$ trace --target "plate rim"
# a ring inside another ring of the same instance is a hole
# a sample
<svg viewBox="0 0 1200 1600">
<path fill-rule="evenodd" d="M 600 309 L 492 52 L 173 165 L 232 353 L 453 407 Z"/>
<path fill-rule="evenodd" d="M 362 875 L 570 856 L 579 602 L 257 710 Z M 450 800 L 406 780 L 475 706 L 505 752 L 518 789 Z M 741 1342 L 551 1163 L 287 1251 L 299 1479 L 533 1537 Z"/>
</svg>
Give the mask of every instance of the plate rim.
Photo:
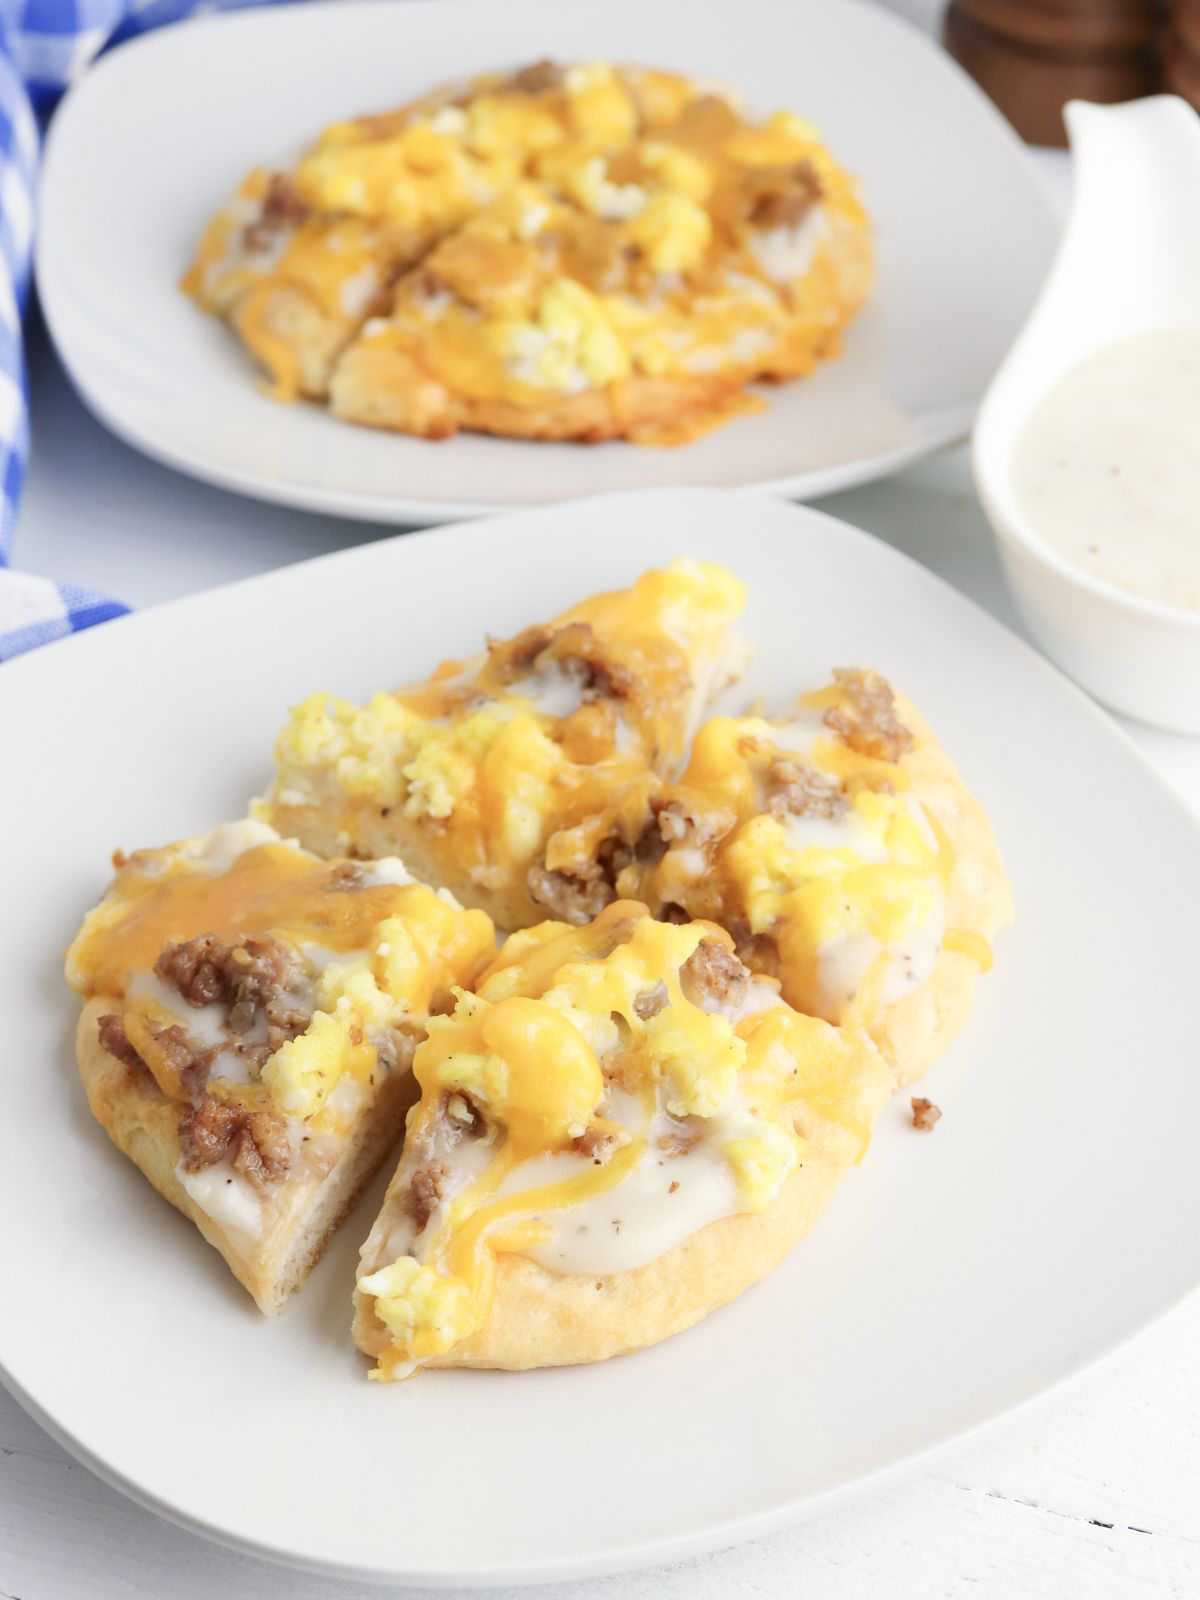
<svg viewBox="0 0 1200 1600">
<path fill-rule="evenodd" d="M 914 1453 L 884 1463 L 803 1500 L 793 1499 L 713 1525 L 580 1556 L 420 1569 L 345 1562 L 291 1549 L 226 1528 L 158 1496 L 151 1486 L 122 1472 L 81 1442 L 14 1376 L 0 1347 L 0 1378 L 19 1403 L 52 1437 L 105 1482 L 167 1520 L 223 1546 L 295 1569 L 380 1585 L 441 1588 L 547 1583 L 650 1567 L 714 1551 L 800 1523 L 860 1499 L 1052 1399 L 1112 1359 L 1200 1295 L 1200 1273 L 1197 1281 L 1140 1318 L 1116 1341 L 1090 1354 L 996 1411 L 949 1432 Z M 1195 829 L 1196 815 L 1151 764 L 1124 729 L 1012 628 L 904 551 L 846 521 L 816 508 L 789 506 L 786 514 L 819 523 L 854 544 L 873 546 L 951 595 L 990 631 L 1016 646 L 1039 675 L 1067 689 L 1074 708 L 1123 749 L 1166 802 Z M 114 621 L 128 630 L 158 612 L 216 604 L 227 591 L 275 583 L 282 574 L 336 562 L 352 566 L 357 559 L 420 539 L 454 537 L 454 528 L 402 534 L 349 547 L 152 606 Z M 571 507 L 674 499 L 740 502 L 749 491 L 692 487 L 624 491 L 509 512 L 510 519 L 549 521 Z M 48 650 L 95 649 L 105 635 L 89 630 L 56 641 L 17 660 L 18 671 L 0 680 L 0 713 L 8 699 L 18 700 L 29 674 L 37 675 Z M 456 524 L 463 534 L 477 529 L 475 521 Z"/>
<path fill-rule="evenodd" d="M 86 362 L 78 362 L 71 336 L 64 337 L 52 270 L 46 271 L 56 236 L 42 224 L 35 237 L 34 271 L 45 321 L 56 353 L 73 387 L 95 417 L 120 440 L 168 469 L 254 500 L 388 526 L 434 526 L 570 501 L 572 494 L 557 502 L 383 496 L 347 488 L 323 488 L 286 478 L 275 479 L 212 459 L 203 452 L 162 441 L 150 428 L 121 415 L 101 397 Z M 383 7 L 411 15 L 444 7 L 447 0 L 311 0 L 302 8 L 259 5 L 202 14 L 135 36 L 104 55 L 68 90 L 47 130 L 38 177 L 37 206 L 40 218 L 47 212 L 46 195 L 56 184 L 58 148 L 69 138 L 77 110 L 93 83 L 130 55 L 157 49 L 181 28 L 235 29 L 249 25 L 283 27 L 316 16 Z M 803 501 L 888 477 L 937 450 L 968 437 L 983 399 L 986 386 L 969 401 L 921 412 L 924 430 L 919 438 L 847 461 L 725 488 Z M 834 14 L 850 10 L 867 17 L 873 30 L 896 30 L 926 56 L 936 72 L 949 72 L 1021 167 L 1031 201 L 1037 201 L 1047 223 L 1057 232 L 1062 222 L 1050 185 L 1009 123 L 971 78 L 913 20 L 867 0 L 804 0 L 812 8 Z M 575 6 L 604 17 L 604 0 L 575 0 Z M 453 0 L 458 7 L 485 9 L 489 0 Z M 790 15 L 788 0 L 758 0 Z M 550 13 L 556 0 L 537 0 Z"/>
</svg>

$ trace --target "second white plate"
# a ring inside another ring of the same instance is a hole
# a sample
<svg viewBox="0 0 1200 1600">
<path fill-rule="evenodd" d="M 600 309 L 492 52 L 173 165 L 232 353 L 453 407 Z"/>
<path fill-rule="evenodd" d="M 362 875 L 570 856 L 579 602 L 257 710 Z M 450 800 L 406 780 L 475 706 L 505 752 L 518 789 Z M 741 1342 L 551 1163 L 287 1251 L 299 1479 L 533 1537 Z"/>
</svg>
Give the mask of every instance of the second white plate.
<svg viewBox="0 0 1200 1600">
<path fill-rule="evenodd" d="M 33 1412 L 88 1463 L 144 1503 L 243 1549 L 358 1578 L 441 1584 L 548 1580 L 680 1557 L 816 1513 L 1082 1370 L 1178 1300 L 1200 1277 L 1200 1077 L 1195 1064 L 1195 907 L 1200 897 L 1200 829 L 1108 721 L 1026 646 L 912 561 L 831 518 L 754 497 L 675 492 L 604 499 L 356 549 L 107 624 L 14 660 L 0 674 L 7 860 L 0 903 L 4 1142 L 0 1187 L 0 1372 Z M 316 687 L 357 696 L 423 674 L 432 664 L 684 552 L 728 561 L 751 588 L 745 630 L 760 653 L 730 707 L 762 694 L 778 705 L 840 663 L 874 663 L 913 695 L 992 814 L 1018 904 L 963 1036 L 927 1082 L 945 1117 L 932 1136 L 916 1134 L 899 1097 L 818 1227 L 770 1278 L 684 1336 L 599 1366 L 526 1373 L 436 1372 L 390 1388 L 369 1384 L 348 1332 L 355 1257 L 379 1191 L 356 1210 L 292 1307 L 266 1323 L 192 1227 L 156 1197 L 90 1118 L 71 1056 L 77 1003 L 61 979 L 61 951 L 105 879 L 108 852 L 194 833 L 238 812 L 263 780 L 284 706 Z"/>
<path fill-rule="evenodd" d="M 84 78 L 55 116 L 44 166 L 37 265 L 39 291 L 57 347 L 84 399 L 118 435 L 166 464 L 234 490 L 285 503 L 380 521 L 425 523 L 598 491 L 669 484 L 759 488 L 804 498 L 883 474 L 967 431 L 986 384 L 1023 320 L 1051 257 L 1057 224 L 1017 138 L 969 80 L 919 32 L 875 6 L 847 0 L 739 0 L 734 28 L 726 0 L 507 0 L 502 7 L 483 0 L 354 0 L 206 17 L 123 45 Z M 755 110 L 795 109 L 815 120 L 838 157 L 859 176 L 878 239 L 878 279 L 870 305 L 848 335 L 844 355 L 807 381 L 768 392 L 768 408 L 678 450 L 533 444 L 466 435 L 438 444 L 352 427 L 307 404 L 284 408 L 260 393 L 250 361 L 225 328 L 199 313 L 177 288 L 205 220 L 251 166 L 300 146 L 332 119 L 394 105 L 446 78 L 544 56 L 641 61 L 729 81 Z"/>
</svg>

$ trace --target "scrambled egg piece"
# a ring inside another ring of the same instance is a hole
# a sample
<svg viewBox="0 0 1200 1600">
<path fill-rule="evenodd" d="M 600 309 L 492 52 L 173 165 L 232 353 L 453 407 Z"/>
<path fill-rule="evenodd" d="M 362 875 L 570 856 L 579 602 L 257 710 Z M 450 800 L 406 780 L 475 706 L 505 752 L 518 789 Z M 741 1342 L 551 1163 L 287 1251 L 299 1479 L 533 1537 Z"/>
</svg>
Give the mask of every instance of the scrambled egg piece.
<svg viewBox="0 0 1200 1600">
<path fill-rule="evenodd" d="M 440 1274 L 409 1257 L 402 1257 L 358 1282 L 360 1290 L 374 1297 L 375 1310 L 390 1332 L 400 1355 L 409 1359 L 426 1358 L 444 1353 L 469 1336 L 479 1324 L 479 1314 L 466 1284 L 456 1278 Z"/>
<path fill-rule="evenodd" d="M 796 1140 L 782 1128 L 769 1123 L 754 1125 L 753 1130 L 727 1142 L 723 1147 L 724 1155 L 733 1168 L 740 1196 L 747 1211 L 756 1212 L 763 1210 L 775 1196 L 784 1179 L 797 1165 L 799 1158 Z"/>
<path fill-rule="evenodd" d="M 738 892 L 753 932 L 765 932 L 781 921 L 792 924 L 797 937 L 813 950 L 868 930 L 884 946 L 896 943 L 922 925 L 940 905 L 941 887 L 937 846 L 925 838 L 904 797 L 863 790 L 854 798 L 850 812 L 878 842 L 883 859 L 872 859 L 860 851 L 855 833 L 847 828 L 845 846 L 790 848 L 783 825 L 767 814 L 755 817 L 738 831 L 725 851 L 724 866 Z"/>
</svg>

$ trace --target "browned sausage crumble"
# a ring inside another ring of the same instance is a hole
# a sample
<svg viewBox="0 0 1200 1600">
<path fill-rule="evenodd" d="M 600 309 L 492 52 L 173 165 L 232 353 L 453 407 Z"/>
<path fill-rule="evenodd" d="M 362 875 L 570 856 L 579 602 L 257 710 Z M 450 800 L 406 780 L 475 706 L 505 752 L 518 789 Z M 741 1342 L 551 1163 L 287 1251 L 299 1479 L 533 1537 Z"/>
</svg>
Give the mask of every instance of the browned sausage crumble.
<svg viewBox="0 0 1200 1600">
<path fill-rule="evenodd" d="M 415 1224 L 417 1232 L 423 1231 L 442 1196 L 443 1186 L 452 1173 L 451 1163 L 439 1157 L 417 1171 L 412 1178 L 406 1197 L 406 1207 Z"/>
<path fill-rule="evenodd" d="M 648 1021 L 661 1012 L 668 1002 L 669 994 L 666 983 L 662 979 L 651 988 L 640 993 L 634 997 L 633 1010 L 639 1020 Z"/>
<path fill-rule="evenodd" d="M 589 1158 L 597 1165 L 603 1164 L 617 1143 L 616 1137 L 613 1133 L 594 1127 L 590 1127 L 572 1142 L 572 1148 L 578 1153 Z"/>
<path fill-rule="evenodd" d="M 913 747 L 913 736 L 896 714 L 894 693 L 887 681 L 879 674 L 865 670 L 839 668 L 834 671 L 835 682 L 843 690 L 850 705 L 849 713 L 836 706 L 827 709 L 822 720 L 852 751 L 870 758 L 895 763 Z"/>
<path fill-rule="evenodd" d="M 743 178 L 740 197 L 745 218 L 753 224 L 767 228 L 793 227 L 800 223 L 822 195 L 822 184 L 816 169 L 808 159 L 793 163 L 750 167 Z"/>
<path fill-rule="evenodd" d="M 767 812 L 777 821 L 784 822 L 790 817 L 809 817 L 837 819 L 844 815 L 848 803 L 846 794 L 838 781 L 807 764 L 790 758 L 778 758 L 772 762 L 765 779 L 765 803 Z"/>
<path fill-rule="evenodd" d="M 707 1000 L 721 1006 L 737 1007 L 744 999 L 751 975 L 739 958 L 716 940 L 704 939 L 680 969 L 680 983 L 684 996 L 695 1005 L 703 1006 Z"/>
<path fill-rule="evenodd" d="M 226 1027 L 236 1037 L 249 1033 L 262 1013 L 266 1023 L 267 1041 L 272 1051 L 306 1029 L 311 1019 L 311 1006 L 302 998 L 310 984 L 297 953 L 281 941 L 270 937 L 250 938 L 231 944 L 204 933 L 188 941 L 170 941 L 156 962 L 154 971 L 161 980 L 175 988 L 190 1005 L 197 1008 L 218 1002 L 228 1007 Z"/>
<path fill-rule="evenodd" d="M 98 1023 L 98 1035 L 101 1048 L 125 1065 L 132 1068 L 140 1068 L 144 1065 L 127 1038 L 122 1017 L 115 1014 L 100 1016 Z"/>
<path fill-rule="evenodd" d="M 292 1153 L 284 1118 L 269 1110 L 253 1111 L 206 1095 L 196 1106 L 184 1108 L 180 1116 L 179 1131 L 182 1165 L 187 1171 L 197 1171 L 230 1157 L 234 1170 L 262 1190 L 285 1175 L 291 1163 Z"/>
<path fill-rule="evenodd" d="M 565 75 L 562 67 L 548 58 L 544 58 L 513 72 L 502 86 L 509 90 L 531 94 L 537 94 L 556 89 L 561 86 Z"/>
<path fill-rule="evenodd" d="M 271 175 L 258 217 L 243 230 L 242 242 L 245 249 L 252 252 L 261 252 L 271 248 L 276 235 L 305 221 L 310 214 L 309 207 L 289 177 L 281 172 Z"/>
<path fill-rule="evenodd" d="M 932 1131 L 943 1114 L 939 1107 L 929 1099 L 924 1097 L 913 1097 L 911 1101 L 912 1123 L 917 1130 L 925 1132 Z"/>
</svg>

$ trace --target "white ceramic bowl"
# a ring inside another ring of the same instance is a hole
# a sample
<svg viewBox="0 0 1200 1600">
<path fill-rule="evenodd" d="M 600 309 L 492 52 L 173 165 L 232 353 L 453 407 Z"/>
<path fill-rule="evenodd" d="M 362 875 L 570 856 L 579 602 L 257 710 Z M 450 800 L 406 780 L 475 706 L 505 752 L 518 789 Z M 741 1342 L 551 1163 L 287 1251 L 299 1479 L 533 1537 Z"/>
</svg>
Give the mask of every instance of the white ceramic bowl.
<svg viewBox="0 0 1200 1600">
<path fill-rule="evenodd" d="M 985 396 L 974 434 L 973 458 L 977 490 L 998 542 L 1003 569 L 1029 631 L 1042 648 L 1083 687 L 1113 708 L 1155 725 L 1200 735 L 1200 615 L 1129 594 L 1076 568 L 1039 540 L 1016 500 L 1012 469 L 1013 445 L 1033 406 L 1066 371 L 1099 345 L 1151 328 L 1200 326 L 1200 118 L 1179 99 L 1163 95 L 1113 108 L 1073 102 L 1066 111 L 1074 159 L 1074 195 L 1071 216 L 1051 273 L 1030 319 Z"/>
</svg>

